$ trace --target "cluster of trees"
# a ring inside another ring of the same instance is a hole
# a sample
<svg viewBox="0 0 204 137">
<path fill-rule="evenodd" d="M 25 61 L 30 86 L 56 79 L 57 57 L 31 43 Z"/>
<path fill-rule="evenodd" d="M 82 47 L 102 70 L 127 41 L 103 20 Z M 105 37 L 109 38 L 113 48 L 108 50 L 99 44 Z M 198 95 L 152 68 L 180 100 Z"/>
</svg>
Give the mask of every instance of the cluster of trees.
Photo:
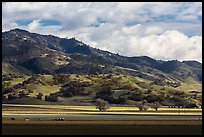
<svg viewBox="0 0 204 137">
<path fill-rule="evenodd" d="M 87 84 L 81 83 L 78 81 L 71 81 L 67 83 L 68 84 L 63 85 L 59 92 L 61 96 L 68 97 L 70 97 L 78 95 L 85 95 L 87 94 L 83 93 L 84 89 L 84 86 Z"/>
<path fill-rule="evenodd" d="M 114 91 L 110 88 L 112 87 L 105 85 L 107 86 L 103 86 L 99 92 L 97 92 L 95 98 L 100 98 L 106 101 L 111 104 L 123 104 L 127 102 L 127 100 L 132 100 L 138 102 L 144 101 L 145 100 L 148 104 L 152 104 L 155 105 L 155 103 L 158 104 L 158 103 L 165 106 L 174 107 L 182 107 L 187 108 L 198 107 L 198 105 L 194 102 L 191 100 L 189 100 L 189 95 L 184 92 L 174 91 L 164 92 L 160 92 L 156 93 L 151 90 L 147 90 L 146 92 L 143 92 L 138 89 L 135 89 L 135 91 L 132 91 L 126 94 L 123 94 L 118 97 L 114 97 Z M 149 108 L 149 106 L 153 106 L 151 105 L 147 105 Z M 142 105 L 145 106 L 147 106 L 146 105 Z"/>
<path fill-rule="evenodd" d="M 22 97 L 24 95 L 21 90 L 18 95 L 17 90 L 18 89 L 20 88 L 25 89 L 25 87 L 22 83 L 16 84 L 18 85 L 11 86 L 11 84 L 10 80 L 12 80 L 14 78 L 20 78 L 24 77 L 24 75 L 18 74 L 9 74 L 7 75 L 2 75 L 2 82 L 3 80 L 2 85 L 2 98 L 3 96 L 2 100 L 5 100 L 6 99 L 4 95 L 5 94 L 11 93 L 8 95 L 8 99 L 14 99 L 18 97 Z"/>
<path fill-rule="evenodd" d="M 31 84 L 35 83 L 40 84 L 38 83 L 44 84 L 42 83 L 46 84 L 45 80 L 43 78 L 45 77 L 39 74 L 36 75 L 33 75 L 33 76 L 26 80 L 21 83 L 19 83 L 13 86 L 11 86 L 11 82 L 3 82 L 2 85 L 2 94 L 8 94 L 8 98 L 8 100 L 12 100 L 17 98 L 28 97 L 29 93 L 31 93 L 34 91 L 30 90 L 26 91 L 27 85 L 33 83 Z M 18 77 L 23 77 L 23 75 L 14 75 L 13 79 L 14 78 Z M 37 94 L 36 98 L 38 99 L 40 98 L 40 94 L 39 97 Z M 6 98 L 4 97 L 3 99 L 5 100 Z M 7 93 L 11 93 L 9 94 Z"/>
<path fill-rule="evenodd" d="M 147 90 L 145 93 L 145 94 L 141 91 L 137 90 L 137 91 L 133 93 L 129 96 L 128 95 L 128 99 L 135 101 L 139 101 L 146 100 L 148 103 L 161 102 L 165 100 L 165 98 L 162 94 L 158 94 L 158 95 L 153 94 L 151 90 Z"/>
<path fill-rule="evenodd" d="M 17 92 L 17 87 L 6 87 L 2 86 L 2 96 L 3 96 L 2 100 L 7 100 L 5 99 L 7 98 L 3 95 L 8 94 L 8 98 L 7 99 L 10 100 L 18 98 L 26 97 L 29 93 L 26 93 L 24 89 L 23 91 L 23 89 Z"/>
<path fill-rule="evenodd" d="M 10 75 L 2 75 L 2 81 L 8 81 L 13 79 L 14 78 Z"/>
<path fill-rule="evenodd" d="M 157 111 L 160 106 L 161 108 L 161 104 L 159 102 L 149 103 L 145 100 L 142 101 L 136 104 L 136 107 L 138 107 L 140 111 L 145 111 L 149 108 L 152 108 L 156 110 Z"/>
<path fill-rule="evenodd" d="M 198 107 L 198 105 L 194 102 L 191 100 L 189 100 L 189 95 L 184 92 L 175 91 L 163 92 L 155 93 L 151 91 L 153 90 L 148 90 L 145 92 L 140 91 L 139 89 L 135 89 L 135 90 L 133 93 L 132 91 L 126 94 L 121 95 L 118 97 L 114 97 L 113 93 L 114 93 L 111 89 L 111 87 L 106 85 L 107 86 L 103 86 L 99 92 L 97 92 L 95 98 L 100 98 L 106 101 L 111 104 L 123 104 L 128 101 L 127 100 L 127 99 L 132 100 L 138 102 L 144 101 L 144 100 L 149 104 L 147 105 L 141 105 L 145 107 L 145 106 L 150 107 L 150 106 L 154 108 L 160 104 L 165 106 L 174 107 L 178 107 L 191 108 Z"/>
<path fill-rule="evenodd" d="M 11 82 L 3 82 L 2 85 L 2 94 L 6 94 L 12 92 L 13 90 L 13 88 L 11 86 L 10 88 Z"/>
<path fill-rule="evenodd" d="M 136 104 L 135 107 L 139 108 L 140 111 L 147 111 L 149 107 L 150 108 L 156 109 L 154 110 L 157 111 L 159 110 L 157 109 L 161 107 L 161 104 L 158 102 L 153 103 L 149 103 L 145 100 L 143 101 L 142 101 Z M 99 98 L 95 100 L 96 108 L 97 109 L 99 109 L 99 111 L 105 111 L 110 108 L 109 103 L 106 101 L 100 98 Z"/>
<path fill-rule="evenodd" d="M 2 81 L 9 81 L 13 79 L 14 78 L 21 78 L 25 76 L 22 74 L 8 74 L 6 75 L 2 75 Z"/>
<path fill-rule="evenodd" d="M 28 97 L 28 94 L 30 93 L 27 93 L 23 90 L 19 91 L 17 94 L 17 92 L 13 92 L 9 94 L 8 93 L 8 98 L 6 99 L 11 100 L 19 98 Z M 5 96 L 3 99 L 6 100 Z"/>
<path fill-rule="evenodd" d="M 35 74 L 37 75 L 34 75 L 28 79 L 23 82 L 26 84 L 32 83 L 37 81 L 43 77 L 43 75 L 39 74 Z"/>
<path fill-rule="evenodd" d="M 56 84 L 54 85 L 63 84 L 70 81 L 70 75 L 68 74 L 56 74 L 54 75 L 53 76 L 53 83 Z"/>
<path fill-rule="evenodd" d="M 112 96 L 114 92 L 112 91 L 110 86 L 106 85 L 107 86 L 103 86 L 99 92 L 98 91 L 95 98 L 100 98 L 105 100 L 112 104 L 122 104 L 126 102 L 128 100 L 126 98 L 122 97 L 117 97 L 117 98 Z"/>
<path fill-rule="evenodd" d="M 48 97 L 46 94 L 45 99 L 45 101 L 57 102 L 58 100 L 58 95 L 53 93 L 51 93 Z"/>
<path fill-rule="evenodd" d="M 144 96 L 144 94 L 139 90 L 136 91 L 128 96 L 128 99 L 131 100 L 135 101 L 139 101 L 143 100 Z"/>
</svg>

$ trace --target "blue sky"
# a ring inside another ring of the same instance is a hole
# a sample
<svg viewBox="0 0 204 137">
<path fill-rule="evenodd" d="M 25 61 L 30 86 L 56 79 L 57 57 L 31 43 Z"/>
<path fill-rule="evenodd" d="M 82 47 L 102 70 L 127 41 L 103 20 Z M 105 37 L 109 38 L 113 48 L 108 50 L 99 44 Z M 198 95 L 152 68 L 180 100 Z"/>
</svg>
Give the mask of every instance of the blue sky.
<svg viewBox="0 0 204 137">
<path fill-rule="evenodd" d="M 202 63 L 202 3 L 196 2 L 126 2 L 102 2 L 98 3 L 86 2 L 61 2 L 57 3 L 35 2 L 32 3 L 28 2 L 4 2 L 2 5 L 2 30 L 5 31 L 15 28 L 19 28 L 38 33 L 56 35 L 62 37 L 75 37 L 94 47 L 95 47 L 124 55 L 131 56 L 147 55 L 159 59 L 170 60 L 174 59 L 183 60 L 196 60 Z"/>
</svg>

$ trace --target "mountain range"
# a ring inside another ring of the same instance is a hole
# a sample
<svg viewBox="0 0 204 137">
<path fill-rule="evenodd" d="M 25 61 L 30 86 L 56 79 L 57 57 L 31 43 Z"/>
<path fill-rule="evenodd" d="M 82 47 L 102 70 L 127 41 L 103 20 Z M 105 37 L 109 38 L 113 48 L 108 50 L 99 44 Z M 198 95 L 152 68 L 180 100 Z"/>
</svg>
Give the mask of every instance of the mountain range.
<svg viewBox="0 0 204 137">
<path fill-rule="evenodd" d="M 158 60 L 151 58 L 147 56 L 142 56 L 128 57 L 91 47 L 91 46 L 80 41 L 74 38 L 61 38 L 56 36 L 50 35 L 43 35 L 29 32 L 25 30 L 17 29 L 13 29 L 13 30 L 2 32 L 2 74 L 16 73 L 27 74 L 31 75 L 34 74 L 56 74 L 61 73 L 80 74 L 113 73 L 119 73 L 121 74 L 135 76 L 150 80 L 160 80 L 165 79 L 171 81 L 178 81 L 190 77 L 202 82 L 202 63 L 195 61 L 183 61 L 183 62 L 176 60 L 166 61 Z"/>
</svg>

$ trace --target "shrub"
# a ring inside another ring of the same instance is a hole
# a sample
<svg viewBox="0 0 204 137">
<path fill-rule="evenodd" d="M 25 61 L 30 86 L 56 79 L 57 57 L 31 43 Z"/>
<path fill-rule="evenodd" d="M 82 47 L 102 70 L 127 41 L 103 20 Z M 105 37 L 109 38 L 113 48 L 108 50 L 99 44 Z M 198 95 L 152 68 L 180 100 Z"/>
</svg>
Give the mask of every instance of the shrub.
<svg viewBox="0 0 204 137">
<path fill-rule="evenodd" d="M 21 90 L 18 95 L 19 95 L 20 99 L 21 98 L 26 96 L 26 94 L 24 90 Z"/>
<path fill-rule="evenodd" d="M 10 94 L 8 96 L 8 100 L 12 100 L 18 98 L 14 95 Z"/>
<path fill-rule="evenodd" d="M 37 99 L 42 100 L 43 93 L 40 93 L 37 95 L 36 96 Z"/>
<path fill-rule="evenodd" d="M 48 97 L 46 94 L 45 99 L 45 101 L 57 102 L 58 100 L 58 96 L 56 94 L 52 94 L 52 92 Z"/>
</svg>

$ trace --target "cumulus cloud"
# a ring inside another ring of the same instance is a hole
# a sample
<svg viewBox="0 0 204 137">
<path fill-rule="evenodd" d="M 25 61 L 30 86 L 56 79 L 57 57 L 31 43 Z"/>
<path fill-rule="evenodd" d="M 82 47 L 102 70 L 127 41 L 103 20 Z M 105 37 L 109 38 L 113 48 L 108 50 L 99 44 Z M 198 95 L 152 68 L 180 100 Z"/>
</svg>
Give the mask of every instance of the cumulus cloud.
<svg viewBox="0 0 204 137">
<path fill-rule="evenodd" d="M 129 56 L 133 56 L 144 55 L 153 57 L 157 59 L 162 59 L 166 60 L 170 59 L 187 60 L 193 60 L 202 61 L 202 2 L 172 2 L 168 3 L 156 2 L 109 2 L 111 3 L 103 2 L 98 3 L 96 2 L 67 2 L 53 3 L 39 2 L 41 3 L 33 2 L 4 2 L 2 5 L 2 30 L 5 31 L 14 28 L 18 28 L 25 29 L 29 31 L 44 34 L 51 34 L 63 37 L 74 37 L 94 47 Z M 41 23 L 50 20 L 60 22 L 60 24 L 46 26 Z M 31 21 L 27 24 L 22 24 L 18 21 Z"/>
<path fill-rule="evenodd" d="M 175 30 L 171 30 L 165 31 L 161 34 L 149 33 L 152 31 L 156 31 L 160 32 L 161 28 L 155 28 L 151 29 L 150 27 L 146 28 L 146 32 L 142 25 L 137 25 L 132 27 L 112 26 L 108 26 L 109 30 L 100 29 L 91 32 L 91 34 L 86 37 L 80 38 L 98 48 L 111 51 L 117 53 L 128 56 L 138 56 L 142 55 L 146 56 L 146 55 L 157 59 L 166 60 L 171 60 L 176 59 L 181 61 L 184 60 L 196 60 L 202 63 L 202 36 L 196 36 L 190 37 L 180 32 Z M 116 29 L 118 31 L 109 31 Z M 108 36 L 99 36 L 104 34 Z M 93 37 L 96 39 L 89 39 Z M 148 31 L 148 35 L 146 35 L 147 33 Z M 94 41 L 94 43 L 91 42 Z"/>
</svg>

